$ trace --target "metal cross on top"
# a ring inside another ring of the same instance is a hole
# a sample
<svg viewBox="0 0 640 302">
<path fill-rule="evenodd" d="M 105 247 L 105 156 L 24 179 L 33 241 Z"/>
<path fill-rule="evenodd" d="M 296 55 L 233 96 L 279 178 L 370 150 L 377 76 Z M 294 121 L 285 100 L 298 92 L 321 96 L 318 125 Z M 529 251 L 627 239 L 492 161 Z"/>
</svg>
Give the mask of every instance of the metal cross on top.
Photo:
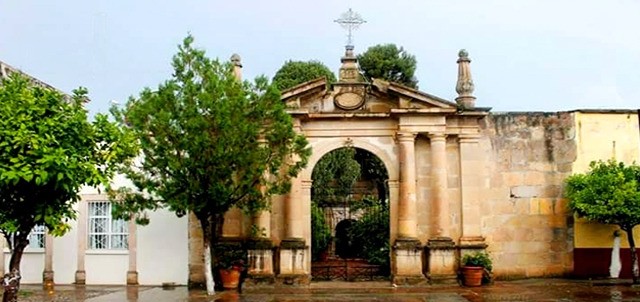
<svg viewBox="0 0 640 302">
<path fill-rule="evenodd" d="M 362 24 L 366 22 L 359 14 L 355 12 L 350 8 L 347 12 L 342 13 L 339 19 L 333 21 L 339 24 L 348 31 L 347 38 L 347 45 L 352 46 L 353 44 L 352 35 L 352 31 L 358 28 Z"/>
</svg>

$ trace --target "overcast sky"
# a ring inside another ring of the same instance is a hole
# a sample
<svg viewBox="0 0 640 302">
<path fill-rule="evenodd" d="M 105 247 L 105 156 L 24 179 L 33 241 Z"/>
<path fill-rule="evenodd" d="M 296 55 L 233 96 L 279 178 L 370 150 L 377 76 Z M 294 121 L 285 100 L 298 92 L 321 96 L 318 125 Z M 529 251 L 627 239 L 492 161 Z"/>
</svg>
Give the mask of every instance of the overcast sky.
<svg viewBox="0 0 640 302">
<path fill-rule="evenodd" d="M 136 95 L 146 86 L 155 87 L 171 75 L 170 59 L 187 33 L 194 34 L 196 47 L 204 48 L 209 56 L 226 60 L 235 52 L 243 58 L 245 80 L 263 74 L 271 77 L 286 60 L 319 60 L 337 72 L 346 39 L 345 31 L 333 21 L 350 7 L 368 21 L 354 33 L 356 52 L 363 52 L 367 47 L 382 43 L 395 43 L 416 56 L 418 62 L 417 75 L 420 90 L 451 100 L 455 99 L 456 63 L 458 49 L 466 48 L 472 60 L 471 69 L 476 88 L 477 106 L 493 107 L 493 111 L 554 111 L 584 108 L 640 109 L 640 0 L 520 0 L 460 0 L 389 0 L 259 1 L 237 0 L 233 1 L 71 0 L 62 1 L 40 0 L 0 0 L 0 60 L 67 92 L 79 86 L 88 87 L 92 101 L 89 107 L 92 112 L 105 112 L 112 100 L 122 103 L 131 95 Z"/>
</svg>

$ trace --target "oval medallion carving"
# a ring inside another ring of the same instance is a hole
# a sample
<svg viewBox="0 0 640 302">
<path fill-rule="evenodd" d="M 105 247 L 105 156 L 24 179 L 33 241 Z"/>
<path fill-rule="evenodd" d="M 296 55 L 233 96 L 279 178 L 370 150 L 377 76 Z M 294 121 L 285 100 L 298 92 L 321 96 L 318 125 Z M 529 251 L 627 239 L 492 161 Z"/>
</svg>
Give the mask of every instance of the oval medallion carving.
<svg viewBox="0 0 640 302">
<path fill-rule="evenodd" d="M 351 92 L 345 92 L 339 94 L 335 96 L 334 102 L 337 107 L 347 110 L 351 110 L 359 108 L 363 104 L 364 100 L 363 96 L 359 94 Z"/>
</svg>

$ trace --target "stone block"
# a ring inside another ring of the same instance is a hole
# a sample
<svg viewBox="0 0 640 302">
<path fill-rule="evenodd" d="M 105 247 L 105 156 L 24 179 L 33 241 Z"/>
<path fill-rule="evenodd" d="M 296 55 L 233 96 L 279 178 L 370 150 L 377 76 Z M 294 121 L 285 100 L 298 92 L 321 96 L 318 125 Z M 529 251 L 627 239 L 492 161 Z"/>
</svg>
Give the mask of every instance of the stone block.
<svg viewBox="0 0 640 302">
<path fill-rule="evenodd" d="M 569 213 L 568 204 L 568 200 L 565 198 L 558 198 L 554 200 L 554 213 L 557 214 L 564 214 Z"/>
<path fill-rule="evenodd" d="M 536 186 L 545 184 L 545 173 L 536 171 L 530 171 L 525 173 L 524 182 L 525 185 Z"/>
<path fill-rule="evenodd" d="M 538 198 L 531 198 L 529 201 L 530 206 L 529 211 L 530 214 L 535 215 L 540 213 L 540 203 Z"/>
<path fill-rule="evenodd" d="M 549 198 L 541 198 L 537 200 L 539 201 L 539 214 L 546 215 L 552 215 L 554 212 L 553 199 Z"/>
<path fill-rule="evenodd" d="M 524 185 L 524 173 L 520 172 L 508 172 L 503 174 L 504 176 L 504 184 L 511 187 L 516 186 Z"/>
<path fill-rule="evenodd" d="M 525 186 L 512 186 L 510 190 L 510 196 L 513 198 L 533 198 L 538 197 L 543 195 L 544 189 L 543 187 L 539 186 L 529 186 L 523 185 Z"/>
</svg>

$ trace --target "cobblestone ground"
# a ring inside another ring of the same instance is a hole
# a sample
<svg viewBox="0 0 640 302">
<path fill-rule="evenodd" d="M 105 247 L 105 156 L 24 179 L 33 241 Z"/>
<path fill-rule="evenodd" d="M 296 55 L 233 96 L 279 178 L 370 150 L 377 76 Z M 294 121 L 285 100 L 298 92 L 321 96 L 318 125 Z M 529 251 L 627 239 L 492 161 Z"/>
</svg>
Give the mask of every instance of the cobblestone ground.
<svg viewBox="0 0 640 302">
<path fill-rule="evenodd" d="M 20 301 L 78 301 L 101 302 L 109 301 L 144 302 L 184 301 L 253 302 L 276 301 L 280 302 L 323 301 L 339 302 L 344 301 L 380 301 L 385 302 L 396 301 L 400 302 L 437 301 L 447 302 L 536 301 L 580 302 L 585 301 L 640 301 L 640 288 L 630 286 L 626 284 L 603 282 L 577 281 L 558 279 L 533 279 L 507 282 L 497 282 L 493 285 L 476 288 L 468 288 L 456 286 L 439 286 L 419 288 L 392 288 L 386 283 L 375 282 L 351 283 L 313 283 L 310 288 L 252 289 L 245 289 L 242 294 L 229 291 L 221 292 L 214 296 L 208 296 L 202 290 L 188 291 L 184 286 L 166 290 L 158 287 L 77 286 L 57 286 L 52 290 L 43 290 L 41 286 L 27 285 L 22 287 Z"/>
</svg>

